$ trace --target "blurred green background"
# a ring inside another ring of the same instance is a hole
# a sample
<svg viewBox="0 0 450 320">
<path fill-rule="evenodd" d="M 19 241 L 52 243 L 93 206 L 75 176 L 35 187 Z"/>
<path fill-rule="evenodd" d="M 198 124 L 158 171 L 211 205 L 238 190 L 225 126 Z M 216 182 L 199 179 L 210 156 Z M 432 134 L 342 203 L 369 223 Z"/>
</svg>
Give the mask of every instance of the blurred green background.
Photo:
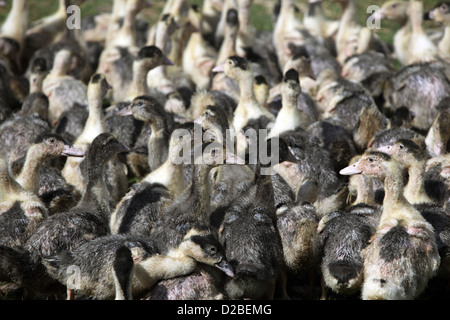
<svg viewBox="0 0 450 320">
<path fill-rule="evenodd" d="M 272 10 L 277 1 L 275 0 L 254 0 L 252 11 L 252 19 L 255 26 L 258 30 L 270 30 L 273 28 L 272 17 Z M 59 0 L 29 0 L 30 14 L 30 20 L 32 21 L 52 13 L 57 9 Z M 84 3 L 81 8 L 82 18 L 102 12 L 110 12 L 113 0 L 100 0 L 96 1 L 90 0 Z M 359 22 L 364 25 L 368 17 L 367 8 L 371 5 L 381 6 L 384 0 L 357 0 Z M 391 43 L 394 31 L 398 28 L 398 24 L 383 21 L 380 30 L 377 31 L 379 36 L 386 42 Z M 156 21 L 162 8 L 166 2 L 165 0 L 151 0 L 153 6 L 143 12 L 150 22 Z M 336 18 L 340 17 L 342 11 L 340 6 L 325 0 L 324 7 L 326 14 L 331 18 Z M 6 6 L 0 8 L 0 21 L 3 21 L 11 6 L 12 0 L 6 0 Z M 429 9 L 442 0 L 423 0 L 425 9 Z M 296 2 L 302 9 L 306 8 L 307 0 L 297 0 Z M 203 0 L 187 0 L 191 4 L 202 5 Z"/>
</svg>

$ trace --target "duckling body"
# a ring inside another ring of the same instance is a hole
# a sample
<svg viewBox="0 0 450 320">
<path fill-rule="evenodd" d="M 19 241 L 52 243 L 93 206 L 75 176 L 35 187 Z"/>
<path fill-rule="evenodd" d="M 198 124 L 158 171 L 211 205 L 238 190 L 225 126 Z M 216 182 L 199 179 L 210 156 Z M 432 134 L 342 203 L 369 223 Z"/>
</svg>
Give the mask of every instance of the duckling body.
<svg viewBox="0 0 450 320">
<path fill-rule="evenodd" d="M 2 179 L 1 196 L 0 208 L 1 208 L 0 218 L 1 222 L 1 245 L 11 247 L 18 247 L 23 246 L 30 236 L 36 229 L 40 222 L 47 218 L 48 214 L 46 207 L 38 197 L 32 192 L 24 189 L 10 174 L 8 164 L 2 157 L 0 160 L 0 167 Z"/>
</svg>

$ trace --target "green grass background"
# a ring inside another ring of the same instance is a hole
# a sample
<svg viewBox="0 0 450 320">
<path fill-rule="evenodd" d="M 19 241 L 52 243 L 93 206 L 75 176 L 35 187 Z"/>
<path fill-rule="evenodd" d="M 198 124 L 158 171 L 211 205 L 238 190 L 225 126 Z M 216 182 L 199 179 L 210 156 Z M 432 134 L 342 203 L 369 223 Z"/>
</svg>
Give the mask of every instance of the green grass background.
<svg viewBox="0 0 450 320">
<path fill-rule="evenodd" d="M 277 0 L 254 0 L 252 11 L 252 20 L 255 26 L 259 30 L 272 30 L 273 26 L 271 12 Z M 58 6 L 58 0 L 29 0 L 30 16 L 30 20 L 32 21 L 55 12 Z M 100 0 L 96 1 L 90 0 L 84 3 L 81 8 L 82 18 L 101 12 L 109 12 L 112 5 L 112 0 Z M 385 1 L 379 0 L 357 0 L 359 22 L 364 25 L 368 17 L 367 8 L 371 5 L 376 5 L 380 6 Z M 381 29 L 377 31 L 380 37 L 385 41 L 391 43 L 392 41 L 393 32 L 398 28 L 397 24 L 383 21 Z M 166 1 L 164 0 L 150 0 L 153 4 L 152 8 L 146 9 L 145 15 L 151 23 L 156 20 L 160 12 Z M 329 1 L 324 1 L 324 6 L 326 14 L 331 18 L 338 18 L 341 14 L 341 7 Z M 12 0 L 7 0 L 7 6 L 0 8 L 0 21 L 3 21 L 11 6 Z M 428 9 L 441 0 L 423 0 L 425 9 Z M 201 6 L 204 0 L 190 0 L 189 3 Z M 299 6 L 304 8 L 307 4 L 307 0 L 297 1 L 296 2 Z"/>
</svg>

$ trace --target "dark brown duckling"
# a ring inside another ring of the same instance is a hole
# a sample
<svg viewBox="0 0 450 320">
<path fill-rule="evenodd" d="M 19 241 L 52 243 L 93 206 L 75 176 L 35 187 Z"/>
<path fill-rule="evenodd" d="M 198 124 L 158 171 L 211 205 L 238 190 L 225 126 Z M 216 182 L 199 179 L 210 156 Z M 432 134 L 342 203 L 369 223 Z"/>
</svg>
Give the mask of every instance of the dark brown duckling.
<svg viewBox="0 0 450 320">
<path fill-rule="evenodd" d="M 150 126 L 151 132 L 147 142 L 148 158 L 148 165 L 151 172 L 155 170 L 166 161 L 168 155 L 169 139 L 171 132 L 171 127 L 173 126 L 171 117 L 165 111 L 163 106 L 161 106 L 157 100 L 150 96 L 137 96 L 129 106 L 120 110 L 116 115 L 126 116 L 127 115 L 133 115 L 134 118 L 145 123 Z"/>
</svg>

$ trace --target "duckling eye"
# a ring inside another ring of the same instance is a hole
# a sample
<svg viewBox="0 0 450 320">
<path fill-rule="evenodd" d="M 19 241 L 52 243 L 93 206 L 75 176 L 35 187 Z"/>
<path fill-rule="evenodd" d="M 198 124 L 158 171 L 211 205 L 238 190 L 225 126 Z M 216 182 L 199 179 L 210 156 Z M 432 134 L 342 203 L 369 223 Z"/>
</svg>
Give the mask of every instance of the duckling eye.
<svg viewBox="0 0 450 320">
<path fill-rule="evenodd" d="M 374 162 L 374 159 L 372 158 L 368 158 L 369 163 L 370 162 Z"/>
<path fill-rule="evenodd" d="M 48 141 L 51 143 L 54 143 L 55 141 L 55 139 L 54 138 L 50 138 Z"/>
<path fill-rule="evenodd" d="M 403 145 L 399 145 L 399 148 L 402 149 L 405 147 Z"/>
<path fill-rule="evenodd" d="M 211 254 L 215 254 L 217 252 L 217 248 L 215 246 L 211 246 L 210 248 L 209 246 L 209 253 Z"/>
</svg>

